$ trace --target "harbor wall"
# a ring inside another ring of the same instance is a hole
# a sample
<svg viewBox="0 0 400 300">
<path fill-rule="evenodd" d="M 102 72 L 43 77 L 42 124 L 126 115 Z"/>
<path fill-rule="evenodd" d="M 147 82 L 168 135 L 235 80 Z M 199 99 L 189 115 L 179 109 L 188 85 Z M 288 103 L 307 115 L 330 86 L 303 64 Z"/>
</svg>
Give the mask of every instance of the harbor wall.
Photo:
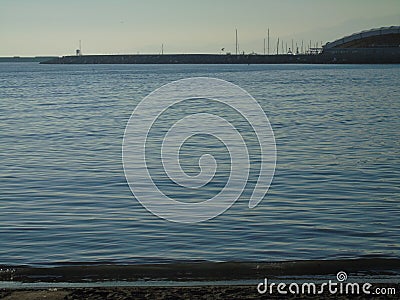
<svg viewBox="0 0 400 300">
<path fill-rule="evenodd" d="M 335 49 L 318 54 L 306 54 L 294 55 L 290 54 L 282 55 L 258 55 L 251 54 L 247 55 L 203 54 L 169 54 L 159 55 L 155 54 L 99 55 L 64 56 L 40 62 L 43 64 L 336 64 L 383 64 L 400 63 L 400 47 L 396 48 L 382 48 L 360 49 Z"/>
</svg>

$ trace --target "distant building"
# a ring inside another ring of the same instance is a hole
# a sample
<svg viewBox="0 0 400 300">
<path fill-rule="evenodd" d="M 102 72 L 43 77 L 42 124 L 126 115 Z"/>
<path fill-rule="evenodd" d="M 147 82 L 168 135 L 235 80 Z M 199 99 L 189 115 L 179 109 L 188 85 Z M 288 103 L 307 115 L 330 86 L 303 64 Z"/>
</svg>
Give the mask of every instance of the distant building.
<svg viewBox="0 0 400 300">
<path fill-rule="evenodd" d="M 333 57 L 333 60 L 339 62 L 346 63 L 346 61 L 360 63 L 399 63 L 400 59 L 400 26 L 392 26 L 367 30 L 349 35 L 328 43 L 323 46 L 322 53 Z"/>
<path fill-rule="evenodd" d="M 392 26 L 390 27 L 384 27 L 375 29 L 367 30 L 357 33 L 338 39 L 323 46 L 323 52 L 335 52 L 342 53 L 355 50 L 355 49 L 362 50 L 367 50 L 385 48 L 400 48 L 400 26 Z"/>
</svg>

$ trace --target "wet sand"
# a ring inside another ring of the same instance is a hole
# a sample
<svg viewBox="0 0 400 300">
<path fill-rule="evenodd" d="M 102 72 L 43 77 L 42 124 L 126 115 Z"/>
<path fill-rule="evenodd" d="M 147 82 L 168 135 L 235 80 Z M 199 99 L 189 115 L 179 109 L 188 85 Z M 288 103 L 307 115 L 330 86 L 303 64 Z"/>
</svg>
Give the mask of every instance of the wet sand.
<svg viewBox="0 0 400 300">
<path fill-rule="evenodd" d="M 205 262 L 152 264 L 120 265 L 107 264 L 99 265 L 69 265 L 54 267 L 43 267 L 39 268 L 29 267 L 22 267 L 0 266 L 0 281 L 37 282 L 77 282 L 100 281 L 126 281 L 149 280 L 196 281 L 237 280 L 257 280 L 266 277 L 272 278 L 282 276 L 302 276 L 335 275 L 340 271 L 350 273 L 377 274 L 400 274 L 400 259 L 393 259 L 373 258 L 371 259 L 315 260 L 279 262 L 225 262 L 221 263 Z"/>
<path fill-rule="evenodd" d="M 352 260 L 330 260 L 257 263 L 234 262 L 220 263 L 203 262 L 138 265 L 72 265 L 44 268 L 0 266 L 0 298 L 8 300 L 47 299 L 63 300 L 82 299 L 198 299 L 371 299 L 400 299 L 400 259 L 391 259 L 371 258 Z M 284 280 L 291 282 L 307 282 L 336 280 L 336 274 L 340 271 L 345 271 L 348 276 L 347 282 L 372 282 L 374 288 L 378 287 L 395 288 L 395 295 L 363 295 L 330 294 L 328 290 L 320 295 L 295 294 L 281 295 L 276 291 L 272 294 L 259 294 L 257 290 L 257 283 L 266 278 L 272 282 L 278 283 Z"/>
</svg>

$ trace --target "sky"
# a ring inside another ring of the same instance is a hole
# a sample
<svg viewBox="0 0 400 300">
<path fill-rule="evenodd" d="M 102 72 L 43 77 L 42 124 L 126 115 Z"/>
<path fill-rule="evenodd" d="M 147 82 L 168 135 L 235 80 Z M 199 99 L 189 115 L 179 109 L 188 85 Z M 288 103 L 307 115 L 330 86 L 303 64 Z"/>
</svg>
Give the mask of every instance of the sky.
<svg viewBox="0 0 400 300">
<path fill-rule="evenodd" d="M 238 29 L 239 51 L 263 53 L 265 39 L 270 28 L 270 52 L 278 39 L 291 46 L 292 40 L 300 45 L 302 40 L 308 44 L 312 41 L 312 45 L 324 43 L 359 31 L 383 26 L 400 25 L 400 0 L 394 0 L 256 0 L 122 0 L 106 1 L 102 0 L 0 0 L 0 56 L 73 55 L 82 40 L 82 54 L 113 54 L 160 53 L 163 44 L 165 53 L 220 53 L 223 47 L 228 52 L 235 53 L 235 29 Z"/>
</svg>

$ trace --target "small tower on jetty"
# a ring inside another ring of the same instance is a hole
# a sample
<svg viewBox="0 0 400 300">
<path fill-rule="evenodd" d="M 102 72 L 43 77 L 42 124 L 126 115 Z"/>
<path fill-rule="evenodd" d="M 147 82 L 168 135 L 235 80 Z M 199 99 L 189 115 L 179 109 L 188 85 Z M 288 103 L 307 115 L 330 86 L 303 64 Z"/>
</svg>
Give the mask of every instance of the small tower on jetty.
<svg viewBox="0 0 400 300">
<path fill-rule="evenodd" d="M 76 49 L 76 56 L 81 56 L 82 55 L 81 46 L 81 40 L 79 40 L 79 47 L 80 48 Z"/>
</svg>

